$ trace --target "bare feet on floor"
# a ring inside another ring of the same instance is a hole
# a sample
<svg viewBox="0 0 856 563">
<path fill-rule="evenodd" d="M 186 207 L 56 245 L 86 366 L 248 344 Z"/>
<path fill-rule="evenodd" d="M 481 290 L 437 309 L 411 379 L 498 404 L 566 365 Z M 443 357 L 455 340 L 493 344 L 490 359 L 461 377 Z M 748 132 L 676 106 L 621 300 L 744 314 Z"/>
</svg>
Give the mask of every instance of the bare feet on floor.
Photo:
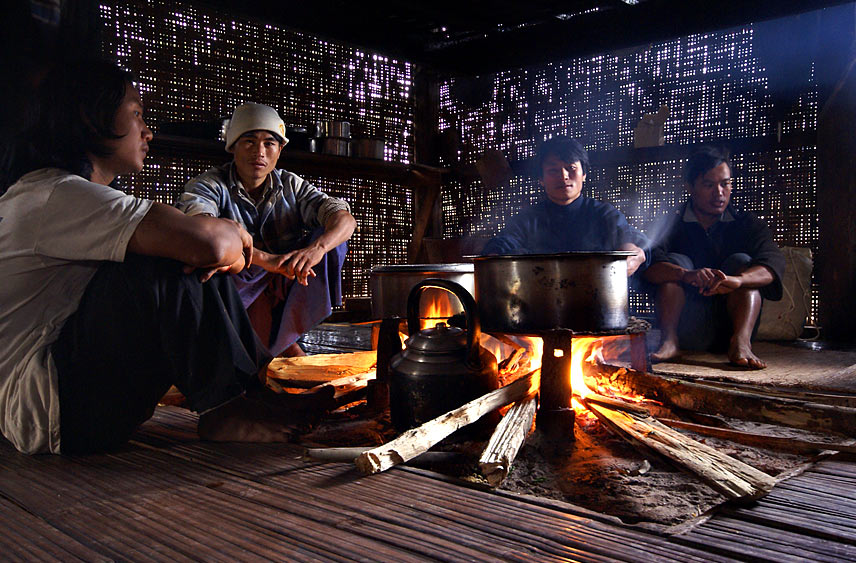
<svg viewBox="0 0 856 563">
<path fill-rule="evenodd" d="M 762 369 L 767 367 L 767 364 L 759 358 L 752 352 L 751 343 L 734 338 L 732 338 L 728 352 L 728 358 L 731 364 L 752 369 Z"/>
<path fill-rule="evenodd" d="M 289 442 L 298 434 L 307 432 L 318 417 L 334 406 L 333 388 L 329 388 L 325 392 L 312 394 L 279 394 L 266 389 L 250 392 L 200 416 L 197 430 L 201 439 L 213 441 L 264 442 Z"/>
<path fill-rule="evenodd" d="M 670 340 L 664 340 L 661 344 L 659 350 L 651 354 L 651 362 L 661 362 L 670 360 L 676 358 L 680 355 L 680 349 L 679 349 L 676 341 Z"/>
</svg>

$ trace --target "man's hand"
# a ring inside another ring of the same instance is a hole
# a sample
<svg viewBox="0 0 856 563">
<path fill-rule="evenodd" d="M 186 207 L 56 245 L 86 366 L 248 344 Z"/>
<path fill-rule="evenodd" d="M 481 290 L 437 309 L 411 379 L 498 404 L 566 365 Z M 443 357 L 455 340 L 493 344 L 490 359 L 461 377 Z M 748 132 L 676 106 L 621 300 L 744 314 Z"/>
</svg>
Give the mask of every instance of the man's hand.
<svg viewBox="0 0 856 563">
<path fill-rule="evenodd" d="M 636 255 L 627 257 L 627 273 L 628 277 L 632 276 L 637 271 L 640 266 L 646 262 L 646 256 L 644 250 L 632 243 L 625 243 L 620 246 L 619 250 L 633 251 Z"/>
<path fill-rule="evenodd" d="M 726 276 L 723 272 L 717 269 L 709 268 L 702 268 L 694 270 L 686 270 L 683 274 L 681 279 L 682 283 L 698 288 L 700 294 L 714 285 L 724 280 Z"/>
<path fill-rule="evenodd" d="M 256 249 L 253 253 L 253 262 L 267 271 L 282 275 L 289 279 L 295 279 L 303 285 L 308 285 L 308 278 L 316 275 L 312 267 L 321 261 L 325 253 L 323 248 L 319 248 L 317 244 L 311 244 L 307 247 L 283 254 L 272 254 Z"/>
<path fill-rule="evenodd" d="M 702 291 L 702 295 L 709 296 L 721 294 L 727 294 L 734 291 L 742 286 L 742 278 L 739 276 L 725 276 L 724 279 L 718 279 L 714 284 Z"/>
</svg>

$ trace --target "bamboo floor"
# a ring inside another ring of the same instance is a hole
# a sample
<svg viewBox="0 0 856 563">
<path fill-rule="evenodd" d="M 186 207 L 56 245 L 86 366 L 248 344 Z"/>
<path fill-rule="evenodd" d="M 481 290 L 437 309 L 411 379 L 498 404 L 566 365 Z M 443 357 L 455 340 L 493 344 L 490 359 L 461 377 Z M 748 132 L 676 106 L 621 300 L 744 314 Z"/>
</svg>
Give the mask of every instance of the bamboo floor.
<svg viewBox="0 0 856 563">
<path fill-rule="evenodd" d="M 403 467 L 369 477 L 360 476 L 352 464 L 323 464 L 302 460 L 300 447 L 286 444 L 218 444 L 199 441 L 195 433 L 196 416 L 176 407 L 160 407 L 126 447 L 116 453 L 90 456 L 24 456 L 0 441 L 0 557 L 3 561 L 191 561 L 571 561 L 839 561 L 856 559 L 856 460 L 839 455 L 819 462 L 811 470 L 779 484 L 767 497 L 749 507 L 725 506 L 712 518 L 683 535 L 663 536 L 643 528 L 627 526 L 564 503 L 546 502 L 466 486 L 425 470 Z"/>
</svg>

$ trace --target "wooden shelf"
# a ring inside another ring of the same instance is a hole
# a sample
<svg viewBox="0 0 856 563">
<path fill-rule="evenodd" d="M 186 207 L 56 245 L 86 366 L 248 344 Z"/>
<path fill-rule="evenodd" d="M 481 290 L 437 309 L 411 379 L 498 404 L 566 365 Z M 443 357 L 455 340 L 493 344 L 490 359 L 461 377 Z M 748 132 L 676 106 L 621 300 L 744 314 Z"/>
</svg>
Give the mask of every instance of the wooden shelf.
<svg viewBox="0 0 856 563">
<path fill-rule="evenodd" d="M 606 151 L 589 151 L 590 164 L 594 168 L 602 168 L 674 160 L 684 161 L 688 156 L 691 145 L 671 144 L 662 146 L 638 148 L 630 147 L 621 147 Z M 817 137 L 815 132 L 801 132 L 782 134 L 781 140 L 775 135 L 715 141 L 711 141 L 712 144 L 721 144 L 729 148 L 733 154 L 752 152 L 767 152 L 777 150 L 817 145 Z M 475 164 L 459 163 L 452 167 L 452 178 L 466 181 L 480 178 Z M 514 173 L 519 176 L 527 176 L 534 173 L 532 169 L 534 158 L 508 162 Z"/>
<path fill-rule="evenodd" d="M 377 180 L 414 188 L 419 188 L 432 181 L 437 181 L 437 177 L 447 172 L 446 170 L 414 164 L 405 164 L 372 159 L 338 156 L 294 150 L 284 149 L 278 162 L 278 166 L 298 174 L 319 176 L 344 179 L 361 178 Z M 232 156 L 225 151 L 223 142 L 204 139 L 166 135 L 158 135 L 149 143 L 152 154 L 178 156 L 204 157 L 227 162 Z"/>
</svg>

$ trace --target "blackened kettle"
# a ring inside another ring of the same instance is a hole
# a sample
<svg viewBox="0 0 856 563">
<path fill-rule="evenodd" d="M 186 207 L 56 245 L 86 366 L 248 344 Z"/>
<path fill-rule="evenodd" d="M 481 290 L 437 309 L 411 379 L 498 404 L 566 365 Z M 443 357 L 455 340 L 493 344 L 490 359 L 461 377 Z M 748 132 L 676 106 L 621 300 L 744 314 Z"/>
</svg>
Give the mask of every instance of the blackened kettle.
<svg viewBox="0 0 856 563">
<path fill-rule="evenodd" d="M 429 278 L 414 286 L 408 295 L 407 316 L 409 337 L 405 343 L 405 349 L 391 360 L 390 395 L 390 413 L 393 426 L 400 432 L 423 424 L 493 390 L 498 387 L 498 370 L 495 356 L 479 344 L 481 332 L 475 301 L 470 293 L 459 284 L 450 280 Z M 454 294 L 463 305 L 467 326 L 466 330 L 441 323 L 421 331 L 419 313 L 421 296 L 427 288 L 442 288 Z"/>
</svg>

